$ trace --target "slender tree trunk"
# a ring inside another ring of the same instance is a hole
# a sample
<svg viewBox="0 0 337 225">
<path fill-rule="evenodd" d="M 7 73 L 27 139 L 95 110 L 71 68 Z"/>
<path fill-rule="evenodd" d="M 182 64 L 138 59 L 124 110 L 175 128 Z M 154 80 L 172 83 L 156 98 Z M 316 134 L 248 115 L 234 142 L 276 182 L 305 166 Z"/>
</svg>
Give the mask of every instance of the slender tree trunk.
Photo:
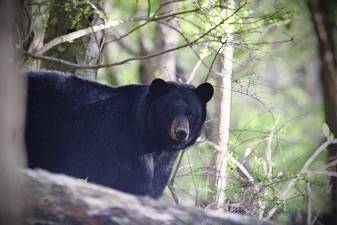
<svg viewBox="0 0 337 225">
<path fill-rule="evenodd" d="M 22 186 L 22 175 L 17 168 L 22 168 L 24 164 L 23 130 L 25 93 L 25 84 L 22 78 L 17 72 L 15 68 L 14 40 L 12 32 L 14 17 L 14 4 L 11 8 L 11 1 L 4 0 L 0 2 L 0 14 L 2 18 L 0 21 L 0 59 L 0 147 L 0 224 L 17 225 L 22 224 L 23 205 Z M 19 44 L 22 40 L 15 40 Z"/>
<path fill-rule="evenodd" d="M 154 77 L 160 77 L 167 80 L 173 81 L 177 81 L 176 70 L 176 53 L 173 51 L 143 62 L 144 64 L 140 67 L 141 77 L 141 81 L 145 83 L 149 83 Z M 156 34 L 155 38 L 153 51 L 158 52 L 164 51 L 175 47 L 177 43 L 177 34 L 170 26 L 174 27 L 178 27 L 178 19 L 174 17 L 163 20 L 157 22 L 156 27 Z M 176 10 L 179 5 L 179 2 L 170 0 L 160 0 L 160 6 L 162 6 L 158 13 L 158 15 L 166 14 L 171 13 Z M 142 54 L 147 53 L 143 45 L 140 50 Z"/>
<path fill-rule="evenodd" d="M 216 78 L 216 86 L 219 87 L 215 94 L 214 102 L 216 107 L 214 115 L 212 117 L 213 121 L 211 126 L 210 139 L 217 147 L 214 150 L 210 167 L 212 172 L 209 178 L 209 187 L 210 191 L 208 197 L 208 202 L 217 208 L 223 208 L 225 201 L 225 193 L 227 174 L 228 157 L 226 155 L 228 152 L 228 146 L 230 122 L 231 96 L 232 61 L 234 49 L 230 44 L 232 38 L 232 31 L 229 29 L 228 24 L 224 24 L 224 28 L 227 34 L 227 44 L 222 49 L 218 56 L 218 63 L 222 75 L 223 76 Z M 226 9 L 224 13 L 228 16 L 231 8 L 232 10 L 235 6 L 234 0 L 228 0 L 227 3 L 229 9 Z"/>
<path fill-rule="evenodd" d="M 73 5 L 75 2 L 64 0 L 54 0 L 50 2 L 53 6 L 53 10 L 51 10 L 47 24 L 47 28 L 44 40 L 45 43 L 59 36 L 75 31 L 75 30 L 101 24 L 103 23 L 103 19 L 98 16 L 90 4 L 81 4 Z M 65 60 L 75 63 L 90 65 L 94 65 L 100 62 L 101 56 L 101 49 L 103 37 L 103 31 L 101 32 L 97 32 L 87 36 L 85 36 L 70 43 L 64 43 L 48 51 L 46 55 Z M 97 70 L 91 69 L 75 69 L 68 66 L 57 64 L 50 62 L 43 62 L 41 67 L 48 69 L 52 69 L 75 73 L 89 79 L 95 79 L 97 74 Z M 88 13 L 82 13 L 82 11 L 86 11 L 88 7 L 91 8 Z"/>
<path fill-rule="evenodd" d="M 315 1 L 308 0 L 308 4 L 317 38 L 321 65 L 320 75 L 323 95 L 325 118 L 326 122 L 334 136 L 337 137 L 337 87 L 336 52 L 334 38 L 335 38 L 333 34 L 336 32 L 336 26 L 335 22 L 337 18 L 336 14 L 337 10 L 336 9 L 337 5 L 336 2 L 327 0 Z M 337 225 L 337 177 L 331 177 L 331 182 L 332 188 L 331 192 L 332 198 L 332 205 L 330 213 L 330 224 L 334 224 Z M 337 145 L 331 145 L 329 148 L 329 160 L 337 158 Z"/>
</svg>

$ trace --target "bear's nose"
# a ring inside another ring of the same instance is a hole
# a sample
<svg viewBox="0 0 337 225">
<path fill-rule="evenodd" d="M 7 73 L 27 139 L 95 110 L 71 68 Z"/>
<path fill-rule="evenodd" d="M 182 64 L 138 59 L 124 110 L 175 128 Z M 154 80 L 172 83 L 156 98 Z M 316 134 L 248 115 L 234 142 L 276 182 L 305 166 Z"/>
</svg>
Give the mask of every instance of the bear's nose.
<svg viewBox="0 0 337 225">
<path fill-rule="evenodd" d="M 178 140 L 182 141 L 186 140 L 188 135 L 188 131 L 185 129 L 181 128 L 177 128 L 176 132 L 176 136 Z"/>
</svg>

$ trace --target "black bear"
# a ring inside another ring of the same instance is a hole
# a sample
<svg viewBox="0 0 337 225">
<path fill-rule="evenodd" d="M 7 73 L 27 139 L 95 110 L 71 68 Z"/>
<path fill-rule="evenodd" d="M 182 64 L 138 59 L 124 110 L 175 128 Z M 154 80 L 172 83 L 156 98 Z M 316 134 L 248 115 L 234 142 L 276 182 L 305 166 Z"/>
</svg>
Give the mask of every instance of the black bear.
<svg viewBox="0 0 337 225">
<path fill-rule="evenodd" d="M 206 116 L 206 104 L 211 98 L 213 94 L 213 88 L 211 84 L 205 82 L 196 88 L 190 85 L 167 82 L 157 78 L 149 85 L 128 85 L 115 88 L 107 86 L 72 75 L 67 75 L 54 71 L 41 71 L 37 72 L 28 72 L 28 97 L 25 135 L 28 154 L 29 168 L 41 168 L 58 173 L 62 173 L 114 188 L 126 192 L 138 195 L 146 195 L 156 198 L 160 197 L 168 182 L 172 167 L 179 151 L 193 144 L 199 136 Z"/>
</svg>

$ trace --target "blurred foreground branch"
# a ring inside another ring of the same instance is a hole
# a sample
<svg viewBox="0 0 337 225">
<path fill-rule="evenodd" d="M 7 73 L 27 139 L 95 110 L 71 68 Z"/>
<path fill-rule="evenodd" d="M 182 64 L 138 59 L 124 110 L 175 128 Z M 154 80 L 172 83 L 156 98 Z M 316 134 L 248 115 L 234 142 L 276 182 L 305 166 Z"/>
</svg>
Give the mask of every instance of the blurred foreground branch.
<svg viewBox="0 0 337 225">
<path fill-rule="evenodd" d="M 15 2 L 17 5 L 10 1 L 0 1 L 0 14 L 2 18 L 0 21 L 0 60 L 0 148 L 0 225 L 22 225 L 22 215 L 24 208 L 22 197 L 22 175 L 18 168 L 24 167 L 24 144 L 23 139 L 25 104 L 25 83 L 23 79 L 16 70 L 14 60 L 15 56 L 13 48 L 14 42 L 23 42 L 15 37 L 11 22 L 17 20 L 18 12 L 14 9 L 18 8 L 19 2 Z M 19 27 L 24 27 L 24 25 L 16 24 Z"/>
<path fill-rule="evenodd" d="M 44 223 L 53 224 L 93 224 L 97 225 L 104 224 L 152 225 L 157 224 L 167 225 L 194 224 L 207 225 L 205 224 L 220 225 L 267 225 L 271 223 L 240 215 L 199 210 L 199 209 L 186 208 L 157 201 L 146 197 L 137 197 L 75 179 L 62 175 L 56 175 L 40 170 L 28 170 L 25 172 L 26 178 L 25 194 L 27 202 L 31 205 L 31 214 L 26 216 L 26 224 Z"/>
</svg>

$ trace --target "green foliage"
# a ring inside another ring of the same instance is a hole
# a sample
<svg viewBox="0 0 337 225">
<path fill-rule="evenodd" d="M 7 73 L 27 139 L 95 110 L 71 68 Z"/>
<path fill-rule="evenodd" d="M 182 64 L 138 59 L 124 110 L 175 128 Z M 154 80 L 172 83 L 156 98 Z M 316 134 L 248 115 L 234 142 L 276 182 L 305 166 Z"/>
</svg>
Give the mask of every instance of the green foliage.
<svg viewBox="0 0 337 225">
<path fill-rule="evenodd" d="M 87 19 L 88 15 L 94 15 L 99 13 L 97 11 L 91 2 L 86 0 L 73 0 L 71 1 L 65 1 L 64 6 L 63 4 L 64 10 L 70 17 L 71 19 L 71 28 L 74 29 L 79 29 L 84 18 L 85 22 Z"/>
</svg>

